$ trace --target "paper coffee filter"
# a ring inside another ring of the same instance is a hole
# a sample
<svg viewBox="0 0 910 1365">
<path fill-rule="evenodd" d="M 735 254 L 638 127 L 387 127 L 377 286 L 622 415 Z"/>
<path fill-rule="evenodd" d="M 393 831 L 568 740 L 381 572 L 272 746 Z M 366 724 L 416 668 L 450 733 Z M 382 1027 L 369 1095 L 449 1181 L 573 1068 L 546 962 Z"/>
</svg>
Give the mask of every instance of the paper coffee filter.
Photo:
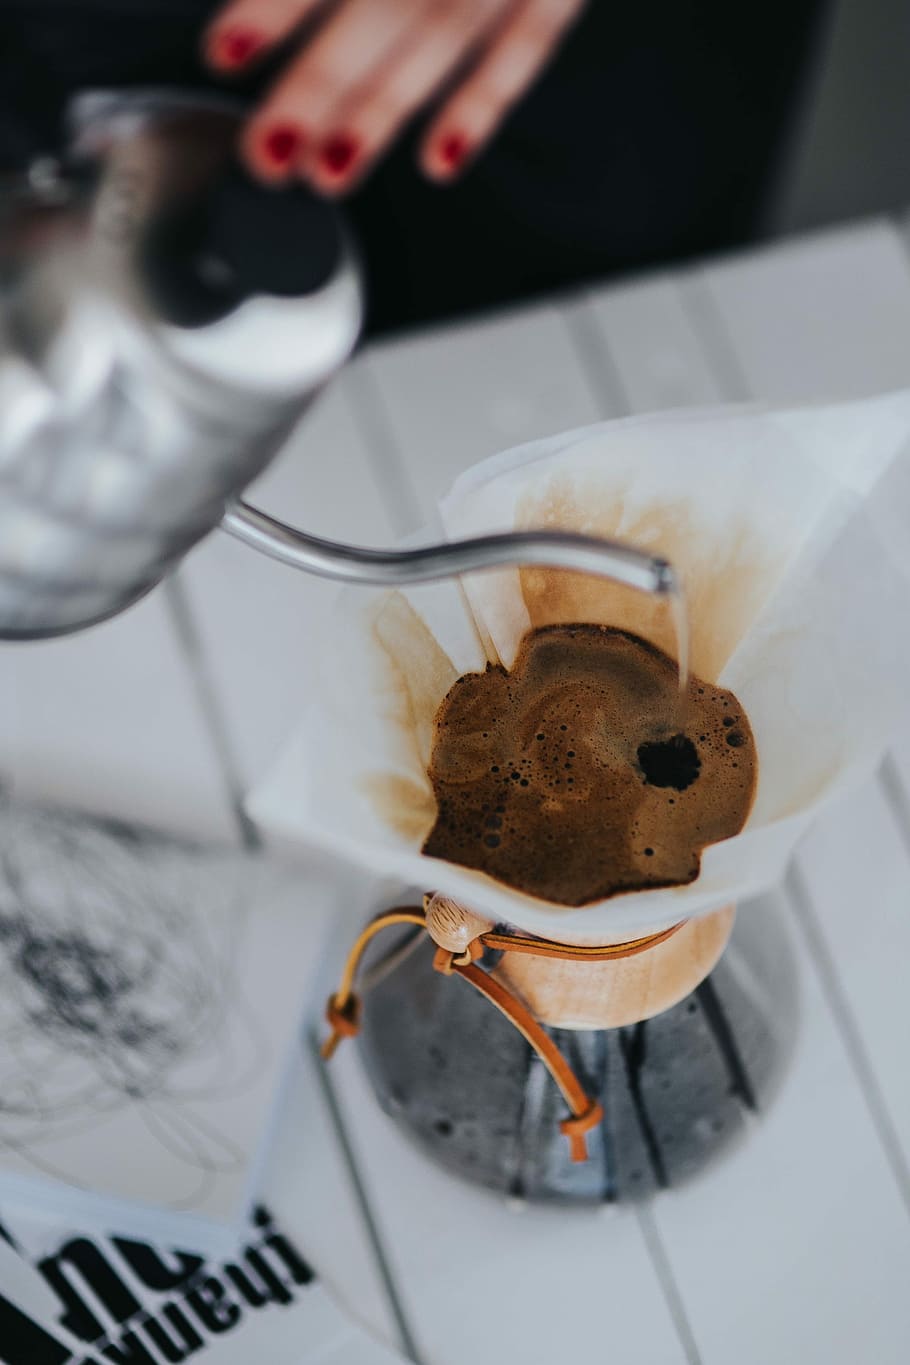
<svg viewBox="0 0 910 1365">
<path fill-rule="evenodd" d="M 671 621 L 662 602 L 589 576 L 539 569 L 497 571 L 402 592 L 343 592 L 328 637 L 318 648 L 319 665 L 302 725 L 249 803 L 252 816 L 283 843 L 317 843 L 414 889 L 439 891 L 493 918 L 548 937 L 570 932 L 607 937 L 660 927 L 743 899 L 774 884 L 818 806 L 873 769 L 899 719 L 910 658 L 906 574 L 901 567 L 910 523 L 910 392 L 855 403 L 784 410 L 718 409 L 604 423 L 503 453 L 465 473 L 440 506 L 447 537 L 555 526 L 622 539 L 669 557 L 682 577 L 688 597 L 693 671 L 735 692 L 748 713 L 758 746 L 759 776 L 755 805 L 743 833 L 703 851 L 700 876 L 689 886 L 629 893 L 576 909 L 556 906 L 512 890 L 481 873 L 420 854 L 436 813 L 427 771 L 436 708 L 458 676 L 493 661 L 511 665 L 524 631 L 546 623 L 588 621 L 623 626 L 675 653 Z"/>
</svg>

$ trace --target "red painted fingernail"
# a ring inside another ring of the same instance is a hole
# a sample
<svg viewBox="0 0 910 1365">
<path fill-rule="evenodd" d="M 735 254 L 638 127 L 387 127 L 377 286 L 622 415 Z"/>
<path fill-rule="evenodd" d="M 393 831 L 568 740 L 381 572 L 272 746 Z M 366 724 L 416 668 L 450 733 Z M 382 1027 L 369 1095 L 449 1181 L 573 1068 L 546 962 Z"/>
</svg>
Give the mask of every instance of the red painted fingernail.
<svg viewBox="0 0 910 1365">
<path fill-rule="evenodd" d="M 286 168 L 301 150 L 303 145 L 303 138 L 297 129 L 289 125 L 278 125 L 270 130 L 263 141 L 263 149 L 266 156 L 273 166 L 277 168 Z"/>
<path fill-rule="evenodd" d="M 325 167 L 335 175 L 340 176 L 348 171 L 355 159 L 359 151 L 359 145 L 353 137 L 343 132 L 332 136 L 323 144 L 320 154 L 321 160 Z"/>
<path fill-rule="evenodd" d="M 232 28 L 219 35 L 216 41 L 216 57 L 220 64 L 229 68 L 239 68 L 247 63 L 257 51 L 263 47 L 265 41 L 262 36 L 253 30 L 242 28 Z"/>
<path fill-rule="evenodd" d="M 439 146 L 439 154 L 442 161 L 448 169 L 455 170 L 464 162 L 469 150 L 469 144 L 466 138 L 460 133 L 456 132 L 448 135 Z"/>
</svg>

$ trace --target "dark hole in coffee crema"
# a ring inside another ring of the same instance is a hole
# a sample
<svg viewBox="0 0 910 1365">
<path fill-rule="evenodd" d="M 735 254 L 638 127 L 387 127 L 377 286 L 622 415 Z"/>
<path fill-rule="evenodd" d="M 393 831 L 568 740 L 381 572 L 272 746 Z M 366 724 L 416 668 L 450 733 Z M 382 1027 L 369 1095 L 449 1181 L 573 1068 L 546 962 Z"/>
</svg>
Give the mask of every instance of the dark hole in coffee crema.
<svg viewBox="0 0 910 1365">
<path fill-rule="evenodd" d="M 677 734 L 664 741 L 651 741 L 643 743 L 637 748 L 637 760 L 647 783 L 652 786 L 683 791 L 693 784 L 700 774 L 701 764 L 694 742 L 683 734 Z"/>
</svg>

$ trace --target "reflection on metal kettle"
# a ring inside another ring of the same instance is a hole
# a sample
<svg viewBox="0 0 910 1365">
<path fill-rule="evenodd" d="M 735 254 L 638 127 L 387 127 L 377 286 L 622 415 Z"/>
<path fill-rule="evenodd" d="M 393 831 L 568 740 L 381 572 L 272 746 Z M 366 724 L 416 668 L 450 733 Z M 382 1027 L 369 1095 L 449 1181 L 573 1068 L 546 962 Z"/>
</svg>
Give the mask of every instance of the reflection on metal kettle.
<svg viewBox="0 0 910 1365">
<path fill-rule="evenodd" d="M 114 615 L 153 587 L 195 543 L 219 525 L 255 547 L 305 571 L 365 583 L 403 584 L 504 564 L 543 563 L 603 574 L 650 592 L 674 591 L 674 572 L 666 562 L 628 547 L 563 533 L 531 532 L 396 552 L 337 545 L 283 525 L 239 501 L 240 492 L 264 469 L 315 394 L 352 352 L 363 315 L 360 285 L 352 248 L 336 211 L 300 186 L 280 191 L 258 186 L 244 174 L 234 155 L 239 113 L 230 101 L 165 91 L 82 95 L 72 108 L 72 142 L 60 159 L 37 161 L 25 176 L 0 183 L 0 638 L 29 639 L 72 631 Z"/>
</svg>

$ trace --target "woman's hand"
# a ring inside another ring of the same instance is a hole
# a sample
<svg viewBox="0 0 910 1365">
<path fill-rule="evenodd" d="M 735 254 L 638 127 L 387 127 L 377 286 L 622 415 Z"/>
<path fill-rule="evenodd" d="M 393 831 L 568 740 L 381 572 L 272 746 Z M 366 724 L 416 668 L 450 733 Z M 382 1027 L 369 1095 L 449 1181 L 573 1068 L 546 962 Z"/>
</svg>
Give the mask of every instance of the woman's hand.
<svg viewBox="0 0 910 1365">
<path fill-rule="evenodd" d="M 425 174 L 441 182 L 454 178 L 493 135 L 501 121 L 542 70 L 568 28 L 584 7 L 585 0 L 334 0 L 229 0 L 208 28 L 204 41 L 207 60 L 219 72 L 241 72 L 302 29 L 303 36 L 280 77 L 251 117 L 243 136 L 243 152 L 250 167 L 260 178 L 279 183 L 298 174 L 329 195 L 350 190 L 388 148 L 404 125 L 429 102 L 439 102 L 423 138 L 418 159 Z"/>
</svg>

